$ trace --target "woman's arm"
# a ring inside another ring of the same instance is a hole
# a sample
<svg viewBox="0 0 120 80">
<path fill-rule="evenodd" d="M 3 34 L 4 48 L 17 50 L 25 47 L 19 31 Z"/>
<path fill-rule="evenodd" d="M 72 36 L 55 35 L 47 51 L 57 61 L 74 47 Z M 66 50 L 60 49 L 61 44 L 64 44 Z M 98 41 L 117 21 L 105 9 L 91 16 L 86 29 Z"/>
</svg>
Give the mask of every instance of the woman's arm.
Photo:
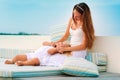
<svg viewBox="0 0 120 80">
<path fill-rule="evenodd" d="M 76 46 L 72 46 L 71 48 L 71 46 L 67 47 L 60 47 L 62 46 L 57 47 L 57 49 L 59 52 L 72 51 L 85 50 L 87 48 L 86 45 L 87 44 L 85 36 L 84 37 L 82 43 L 82 44 Z"/>
<path fill-rule="evenodd" d="M 43 42 L 43 45 L 46 46 L 56 46 L 56 44 L 60 42 L 64 42 L 69 36 L 70 32 L 69 34 L 69 29 L 71 25 L 72 19 L 73 18 L 70 18 L 66 31 L 63 37 L 59 40 L 55 42 L 46 42 L 48 41 Z"/>
<path fill-rule="evenodd" d="M 72 19 L 71 17 L 70 20 L 69 20 L 67 28 L 65 33 L 63 37 L 59 40 L 56 42 L 64 42 L 66 39 L 67 41 L 67 39 L 69 36 L 70 35 L 69 30 L 71 25 Z"/>
</svg>

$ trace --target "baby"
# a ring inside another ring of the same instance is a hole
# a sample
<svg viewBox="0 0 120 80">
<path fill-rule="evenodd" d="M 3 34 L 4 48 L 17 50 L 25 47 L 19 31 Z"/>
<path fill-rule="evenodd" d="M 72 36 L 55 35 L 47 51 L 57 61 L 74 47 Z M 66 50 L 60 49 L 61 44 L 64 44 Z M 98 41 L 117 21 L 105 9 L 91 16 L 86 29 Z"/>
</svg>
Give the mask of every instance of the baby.
<svg viewBox="0 0 120 80">
<path fill-rule="evenodd" d="M 26 54 L 17 55 L 11 60 L 7 60 L 6 59 L 5 64 L 15 64 L 19 66 L 26 66 L 24 65 L 29 66 L 36 66 L 40 65 L 41 61 L 40 63 L 40 58 L 43 56 L 39 53 L 28 53 L 30 54 Z M 53 42 L 43 42 L 43 46 L 54 46 L 47 50 L 47 52 L 48 54 L 53 55 L 59 53 L 60 53 L 60 51 L 57 50 L 57 47 L 61 47 L 61 46 L 65 47 L 70 45 L 65 44 L 62 42 L 55 43 Z M 61 52 L 62 53 L 68 54 L 68 52 Z M 29 58 L 27 58 L 28 55 L 31 57 Z M 46 54 L 46 51 L 45 52 Z M 38 56 L 35 56 L 36 55 Z"/>
</svg>

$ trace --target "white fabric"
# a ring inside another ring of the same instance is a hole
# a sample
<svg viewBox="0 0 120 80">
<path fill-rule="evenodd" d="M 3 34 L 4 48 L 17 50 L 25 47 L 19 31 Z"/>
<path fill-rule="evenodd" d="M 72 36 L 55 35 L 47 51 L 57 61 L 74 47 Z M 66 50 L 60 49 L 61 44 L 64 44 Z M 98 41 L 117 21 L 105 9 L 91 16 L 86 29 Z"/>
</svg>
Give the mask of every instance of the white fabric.
<svg viewBox="0 0 120 80">
<path fill-rule="evenodd" d="M 29 60 L 33 58 L 38 58 L 40 62 L 40 65 L 46 65 L 49 59 L 50 56 L 52 56 L 48 54 L 47 51 L 49 49 L 54 47 L 48 46 L 43 46 L 41 47 L 33 53 L 28 53 L 26 54 L 27 56 L 28 61 Z"/>
<path fill-rule="evenodd" d="M 42 46 L 44 47 L 40 47 L 37 51 L 36 49 L 35 53 L 29 53 L 25 54 L 27 55 L 27 58 L 28 60 L 34 58 L 39 58 L 40 64 L 41 65 L 55 66 L 59 66 L 63 64 L 64 61 L 67 56 L 65 55 L 63 55 L 58 53 L 54 55 L 47 54 L 49 53 L 47 52 L 48 50 L 49 49 L 54 47 L 48 46 Z"/>
<path fill-rule="evenodd" d="M 97 65 L 87 60 L 82 58 L 70 57 L 71 58 L 67 58 L 64 62 L 63 67 L 63 73 L 70 75 L 77 76 L 97 76 L 95 77 L 99 76 Z"/>
<path fill-rule="evenodd" d="M 50 58 L 47 65 L 50 66 L 62 66 L 64 62 L 64 60 L 69 56 L 66 55 L 57 53 L 57 54 L 54 55 L 50 57 Z"/>
<path fill-rule="evenodd" d="M 5 80 L 9 80 L 9 78 L 3 78 L 1 79 L 1 77 L 23 77 L 21 78 L 26 77 L 36 77 L 45 76 L 49 76 L 58 75 L 62 73 L 62 71 L 61 73 L 62 67 L 47 66 L 24 66 L 20 67 L 12 64 L 7 65 L 9 64 L 4 64 L 3 60 L 1 63 L 0 61 L 0 80 Z M 4 62 L 6 60 L 5 58 Z M 11 78 L 10 80 L 12 80 Z M 32 80 L 34 80 L 33 78 Z"/>
<path fill-rule="evenodd" d="M 80 45 L 82 42 L 84 35 L 84 34 L 81 28 L 80 27 L 74 30 L 70 27 L 71 41 L 70 42 L 71 46 L 73 46 Z M 80 57 L 85 58 L 86 54 L 86 50 L 81 50 L 83 51 L 79 50 L 81 51 L 72 51 L 72 56 L 75 57 Z"/>
<path fill-rule="evenodd" d="M 86 50 L 81 50 L 83 51 L 79 50 L 81 51 L 72 51 L 72 56 L 78 58 L 85 58 L 85 57 L 87 54 Z"/>
<path fill-rule="evenodd" d="M 83 37 L 84 36 L 83 33 L 82 29 L 80 27 L 78 28 L 75 30 L 74 30 L 71 28 L 70 28 L 71 40 L 70 42 L 71 46 L 80 45 L 82 43 Z"/>
</svg>

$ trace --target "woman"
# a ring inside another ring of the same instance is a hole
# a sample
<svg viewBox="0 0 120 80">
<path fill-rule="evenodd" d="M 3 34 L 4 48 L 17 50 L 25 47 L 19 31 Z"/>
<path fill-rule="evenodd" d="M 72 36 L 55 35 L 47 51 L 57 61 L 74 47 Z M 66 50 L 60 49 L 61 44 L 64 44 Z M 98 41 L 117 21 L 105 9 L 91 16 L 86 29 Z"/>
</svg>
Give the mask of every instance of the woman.
<svg viewBox="0 0 120 80">
<path fill-rule="evenodd" d="M 71 56 L 76 57 L 80 57 L 85 58 L 86 54 L 86 49 L 91 49 L 94 41 L 94 30 L 92 21 L 91 16 L 90 10 L 87 4 L 85 3 L 78 3 L 80 4 L 76 4 L 73 9 L 72 18 L 70 18 L 67 29 L 64 36 L 59 40 L 58 41 L 53 43 L 46 42 L 42 43 L 47 46 L 44 46 L 37 50 L 34 54 L 18 55 L 10 61 L 8 60 L 4 62 L 7 64 L 13 64 L 15 63 L 20 66 L 23 65 L 48 65 L 57 66 L 62 65 L 66 57 L 68 57 L 67 55 L 59 54 L 55 54 L 55 53 L 63 53 L 67 51 L 69 51 L 71 52 Z M 65 41 L 71 34 L 71 37 L 70 44 L 58 44 L 60 41 L 60 43 Z M 54 48 L 55 51 L 52 52 L 56 52 L 54 53 L 51 53 L 55 55 L 52 55 L 48 53 L 51 52 L 50 49 L 52 49 Z M 52 47 L 53 45 L 54 46 L 57 45 L 56 47 Z M 48 46 L 48 45 L 52 45 L 52 46 Z"/>
<path fill-rule="evenodd" d="M 80 4 L 76 4 L 73 9 L 73 12 L 72 17 L 69 21 L 67 29 L 65 35 L 57 42 L 62 42 L 66 40 L 70 34 L 71 36 L 71 40 L 70 45 L 72 46 L 68 47 L 59 47 L 57 48 L 59 52 L 70 51 L 72 51 L 72 56 L 76 57 L 80 57 L 85 58 L 86 54 L 86 49 L 88 49 L 86 48 L 91 49 L 94 41 L 95 36 L 94 35 L 94 31 L 91 15 L 90 10 L 87 4 L 85 3 L 78 3 Z"/>
</svg>

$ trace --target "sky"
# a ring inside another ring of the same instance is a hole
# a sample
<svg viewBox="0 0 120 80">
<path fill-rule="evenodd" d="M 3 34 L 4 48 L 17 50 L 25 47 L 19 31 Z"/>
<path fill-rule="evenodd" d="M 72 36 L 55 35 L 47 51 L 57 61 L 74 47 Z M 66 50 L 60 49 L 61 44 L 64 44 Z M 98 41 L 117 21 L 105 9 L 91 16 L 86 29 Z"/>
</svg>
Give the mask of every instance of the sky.
<svg viewBox="0 0 120 80">
<path fill-rule="evenodd" d="M 60 26 L 64 24 L 67 24 L 70 17 L 71 17 L 72 13 L 73 6 L 78 3 L 83 2 L 87 3 L 90 8 L 93 22 L 96 36 L 120 36 L 120 0 L 0 0 L 0 32 L 7 33 L 16 33 L 20 32 L 33 33 L 45 34 L 49 34 L 50 27 L 55 26 Z"/>
</svg>

